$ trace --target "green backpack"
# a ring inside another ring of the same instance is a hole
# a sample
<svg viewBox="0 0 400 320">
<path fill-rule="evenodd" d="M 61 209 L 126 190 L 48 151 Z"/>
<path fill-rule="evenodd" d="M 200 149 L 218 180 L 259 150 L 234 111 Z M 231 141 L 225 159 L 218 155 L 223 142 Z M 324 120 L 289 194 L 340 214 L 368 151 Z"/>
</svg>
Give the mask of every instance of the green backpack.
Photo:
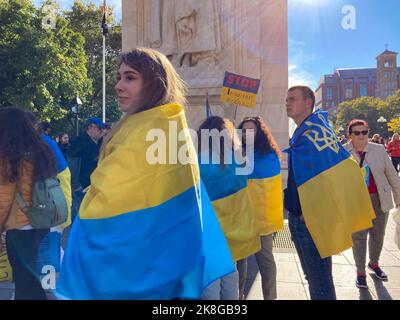
<svg viewBox="0 0 400 320">
<path fill-rule="evenodd" d="M 16 195 L 16 200 L 21 208 L 27 216 L 32 227 L 38 229 L 47 229 L 65 223 L 68 217 L 68 209 L 66 200 L 58 179 L 54 178 L 50 178 L 48 179 L 36 181 L 33 186 L 32 201 L 32 207 L 27 207 L 27 206 L 21 195 L 17 190 Z"/>
</svg>

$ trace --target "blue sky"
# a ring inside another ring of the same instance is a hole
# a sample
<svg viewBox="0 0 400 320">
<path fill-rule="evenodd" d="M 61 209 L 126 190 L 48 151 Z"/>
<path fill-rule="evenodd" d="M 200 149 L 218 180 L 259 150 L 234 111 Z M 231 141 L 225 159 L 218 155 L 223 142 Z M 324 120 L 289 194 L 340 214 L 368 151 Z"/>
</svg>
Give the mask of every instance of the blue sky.
<svg viewBox="0 0 400 320">
<path fill-rule="evenodd" d="M 368 67 L 375 67 L 375 57 L 385 49 L 385 44 L 388 44 L 388 49 L 393 51 L 400 52 L 400 0 L 288 0 L 289 22 L 289 85 L 302 83 L 309 85 L 315 89 L 319 80 L 322 75 L 332 73 L 335 68 Z M 352 5 L 355 10 L 356 25 L 354 30 L 346 30 L 342 28 L 342 21 L 347 14 L 342 12 L 342 8 L 347 5 Z M 107 0 L 107 6 L 115 5 L 117 20 L 121 15 L 121 0 Z M 75 0 L 57 0 L 63 9 L 68 9 Z M 96 4 L 102 4 L 104 0 L 90 0 Z M 39 5 L 42 0 L 34 0 L 35 4 Z"/>
<path fill-rule="evenodd" d="M 321 75 L 332 73 L 335 68 L 370 67 L 376 67 L 376 56 L 386 49 L 384 44 L 388 44 L 388 49 L 400 53 L 400 0 L 288 0 L 289 4 L 289 84 L 306 83 L 315 89 Z M 342 13 L 342 8 L 346 5 L 352 5 L 355 10 L 356 23 L 355 30 L 346 30 L 342 28 L 342 19 L 347 15 Z"/>
</svg>

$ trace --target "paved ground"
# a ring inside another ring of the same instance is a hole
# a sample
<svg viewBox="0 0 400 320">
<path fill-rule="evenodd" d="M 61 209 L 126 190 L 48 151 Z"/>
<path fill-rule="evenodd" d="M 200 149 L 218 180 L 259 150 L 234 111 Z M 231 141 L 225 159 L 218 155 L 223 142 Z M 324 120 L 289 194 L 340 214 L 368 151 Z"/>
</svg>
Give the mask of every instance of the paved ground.
<svg viewBox="0 0 400 320">
<path fill-rule="evenodd" d="M 340 300 L 400 300 L 400 251 L 393 241 L 393 237 L 395 226 L 391 216 L 389 218 L 388 225 L 386 231 L 384 246 L 381 256 L 380 265 L 384 271 L 388 274 L 388 282 L 383 282 L 376 279 L 372 273 L 367 273 L 367 281 L 369 289 L 359 289 L 355 286 L 356 270 L 352 252 L 351 249 L 333 257 L 333 274 L 337 297 Z M 279 300 L 309 300 L 309 292 L 307 282 L 304 277 L 298 257 L 296 253 L 283 253 L 275 252 L 274 255 L 277 266 L 277 292 Z M 261 278 L 254 256 L 249 259 L 248 275 L 248 279 L 245 290 L 247 300 L 259 300 L 263 299 L 261 285 Z"/>
<path fill-rule="evenodd" d="M 355 267 L 351 249 L 333 257 L 333 273 L 337 296 L 339 300 L 400 300 L 400 251 L 392 240 L 395 226 L 390 216 L 389 218 L 385 240 L 380 262 L 381 267 L 388 275 L 389 280 L 386 282 L 376 280 L 372 274 L 368 274 L 368 280 L 369 289 L 358 289 L 355 285 Z M 279 300 L 309 300 L 308 286 L 303 274 L 298 257 L 296 253 L 289 253 L 275 252 L 274 254 L 277 265 L 277 288 Z M 261 279 L 254 256 L 249 258 L 248 279 L 245 292 L 248 300 L 262 300 Z M 0 282 L 0 300 L 8 300 L 12 298 L 13 292 L 13 284 L 8 282 Z"/>
</svg>

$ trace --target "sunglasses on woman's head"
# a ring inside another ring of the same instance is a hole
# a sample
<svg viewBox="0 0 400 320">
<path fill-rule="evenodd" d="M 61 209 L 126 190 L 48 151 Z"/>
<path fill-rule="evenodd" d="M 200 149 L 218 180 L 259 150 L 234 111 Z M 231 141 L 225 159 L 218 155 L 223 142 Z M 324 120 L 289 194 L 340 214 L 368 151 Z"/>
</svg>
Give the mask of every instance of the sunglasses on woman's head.
<svg viewBox="0 0 400 320">
<path fill-rule="evenodd" d="M 368 130 L 364 130 L 362 131 L 352 131 L 352 135 L 353 134 L 357 136 L 361 135 L 359 134 L 366 135 L 367 135 L 369 131 Z"/>
</svg>

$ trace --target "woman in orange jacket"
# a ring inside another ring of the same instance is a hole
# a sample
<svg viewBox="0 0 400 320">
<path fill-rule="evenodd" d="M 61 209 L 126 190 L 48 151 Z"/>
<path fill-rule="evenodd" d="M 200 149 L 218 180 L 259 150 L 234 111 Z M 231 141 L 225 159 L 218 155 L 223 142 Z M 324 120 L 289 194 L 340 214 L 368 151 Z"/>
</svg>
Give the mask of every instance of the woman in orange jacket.
<svg viewBox="0 0 400 320">
<path fill-rule="evenodd" d="M 36 260 L 41 239 L 48 233 L 50 229 L 34 229 L 30 224 L 28 218 L 18 205 L 15 199 L 16 192 L 19 192 L 29 207 L 32 202 L 32 188 L 35 180 L 53 177 L 57 174 L 55 157 L 50 149 L 42 140 L 31 124 L 24 111 L 15 107 L 0 108 L 0 233 L 6 231 L 6 243 L 8 256 L 13 272 L 13 278 L 15 285 L 15 300 L 45 300 L 46 296 L 36 271 Z M 5 248 L 0 248 L 0 252 Z"/>
</svg>

